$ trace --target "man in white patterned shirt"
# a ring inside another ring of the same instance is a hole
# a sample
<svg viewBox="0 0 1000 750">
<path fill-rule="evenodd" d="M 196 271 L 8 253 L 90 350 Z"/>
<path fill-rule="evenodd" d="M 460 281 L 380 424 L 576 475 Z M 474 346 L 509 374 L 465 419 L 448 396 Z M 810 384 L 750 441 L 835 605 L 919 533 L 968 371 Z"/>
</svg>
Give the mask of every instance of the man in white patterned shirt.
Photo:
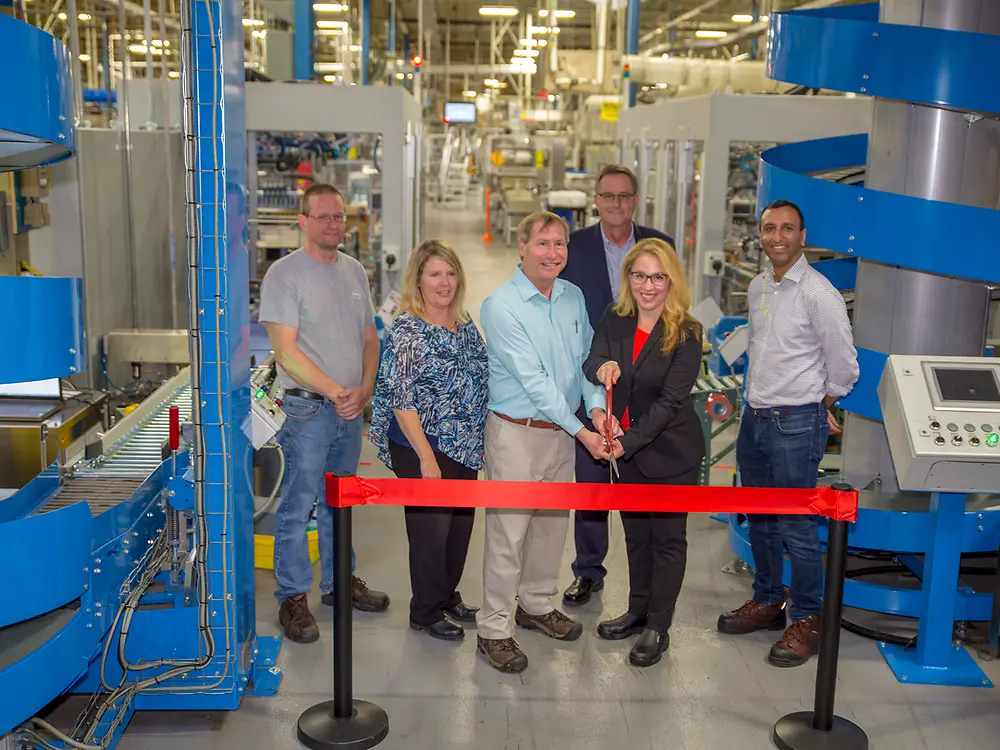
<svg viewBox="0 0 1000 750">
<path fill-rule="evenodd" d="M 802 251 L 807 236 L 802 211 L 791 202 L 778 200 L 765 207 L 760 220 L 760 242 L 772 266 L 752 280 L 748 292 L 750 339 L 746 397 L 737 444 L 737 459 L 742 487 L 814 488 L 829 432 L 840 432 L 828 406 L 850 392 L 858 378 L 859 371 L 850 323 L 842 296 L 823 275 L 809 265 Z M 803 664 L 818 650 L 823 575 L 821 549 L 814 515 L 749 515 L 750 538 L 755 564 L 754 597 L 740 608 L 719 617 L 718 631 L 729 634 L 742 634 L 764 629 L 785 631 L 771 649 L 767 660 L 774 666 L 793 667 Z M 791 625 L 786 628 L 786 594 L 782 578 L 785 545 L 791 560 Z"/>
</svg>

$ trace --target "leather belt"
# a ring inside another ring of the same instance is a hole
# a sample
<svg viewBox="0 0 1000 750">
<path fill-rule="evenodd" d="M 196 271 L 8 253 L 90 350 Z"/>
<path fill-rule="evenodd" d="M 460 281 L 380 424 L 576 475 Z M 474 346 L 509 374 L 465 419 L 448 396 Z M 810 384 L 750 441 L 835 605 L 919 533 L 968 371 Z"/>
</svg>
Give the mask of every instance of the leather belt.
<svg viewBox="0 0 1000 750">
<path fill-rule="evenodd" d="M 321 394 L 308 390 L 300 388 L 290 388 L 285 391 L 286 395 L 288 395 L 305 399 L 319 401 L 329 401 L 326 397 Z"/>
<path fill-rule="evenodd" d="M 494 415 L 503 420 L 516 424 L 529 427 L 554 431 L 561 431 L 562 428 L 556 424 L 548 421 L 528 419 L 516 419 L 497 412 L 492 412 Z"/>
</svg>

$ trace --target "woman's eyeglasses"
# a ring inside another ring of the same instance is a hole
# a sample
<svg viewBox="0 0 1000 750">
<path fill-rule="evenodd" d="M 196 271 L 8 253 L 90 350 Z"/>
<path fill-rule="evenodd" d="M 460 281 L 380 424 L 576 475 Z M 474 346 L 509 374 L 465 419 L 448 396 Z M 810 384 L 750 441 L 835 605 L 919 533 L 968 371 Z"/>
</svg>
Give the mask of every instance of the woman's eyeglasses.
<svg viewBox="0 0 1000 750">
<path fill-rule="evenodd" d="M 633 272 L 629 274 L 631 282 L 640 286 L 645 283 L 647 279 L 651 280 L 655 287 L 663 287 L 669 280 L 669 276 L 664 273 L 647 274 L 642 272 Z"/>
</svg>

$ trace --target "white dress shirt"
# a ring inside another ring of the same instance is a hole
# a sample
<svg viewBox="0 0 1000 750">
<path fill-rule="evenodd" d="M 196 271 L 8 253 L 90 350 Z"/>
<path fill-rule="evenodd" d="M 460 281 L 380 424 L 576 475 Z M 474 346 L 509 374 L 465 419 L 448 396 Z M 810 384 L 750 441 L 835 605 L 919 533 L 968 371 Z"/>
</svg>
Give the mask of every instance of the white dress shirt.
<svg viewBox="0 0 1000 750">
<path fill-rule="evenodd" d="M 841 398 L 850 392 L 859 377 L 857 356 L 845 303 L 841 295 L 823 275 L 811 267 L 803 255 L 787 272 L 780 282 L 776 282 L 771 268 L 755 277 L 749 285 L 748 298 L 750 328 L 749 367 L 747 378 L 747 400 L 752 409 L 820 403 L 826 396 Z"/>
</svg>

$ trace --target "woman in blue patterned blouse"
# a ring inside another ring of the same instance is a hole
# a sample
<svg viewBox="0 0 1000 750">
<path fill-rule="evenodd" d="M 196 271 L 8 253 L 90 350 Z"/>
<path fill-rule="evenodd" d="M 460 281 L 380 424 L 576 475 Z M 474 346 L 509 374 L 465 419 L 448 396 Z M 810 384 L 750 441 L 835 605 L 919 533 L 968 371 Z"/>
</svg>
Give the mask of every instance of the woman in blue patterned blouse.
<svg viewBox="0 0 1000 750">
<path fill-rule="evenodd" d="M 485 343 L 462 305 L 466 284 L 462 264 L 453 250 L 442 241 L 432 240 L 421 243 L 410 257 L 404 276 L 400 312 L 385 340 L 379 370 L 369 436 L 383 462 L 400 478 L 476 479 L 483 464 L 485 419 L 488 394 L 488 364 Z M 462 576 L 474 522 L 473 508 L 405 507 L 411 583 L 410 625 L 439 639 L 458 640 L 465 636 L 460 622 L 474 621 L 477 610 L 464 604 L 457 588 Z"/>
</svg>

